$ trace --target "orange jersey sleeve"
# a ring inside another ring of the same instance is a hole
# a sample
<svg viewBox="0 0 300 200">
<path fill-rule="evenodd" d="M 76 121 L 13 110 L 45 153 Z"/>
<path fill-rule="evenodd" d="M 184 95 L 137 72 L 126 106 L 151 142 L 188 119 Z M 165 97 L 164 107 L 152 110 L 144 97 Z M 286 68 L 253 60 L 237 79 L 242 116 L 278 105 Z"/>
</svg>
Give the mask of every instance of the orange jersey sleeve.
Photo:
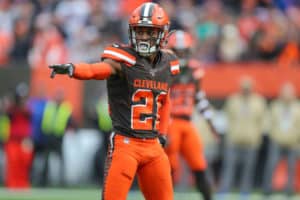
<svg viewBox="0 0 300 200">
<path fill-rule="evenodd" d="M 74 74 L 73 77 L 77 79 L 85 80 L 92 79 L 103 80 L 108 78 L 112 73 L 112 66 L 107 63 L 103 62 L 100 62 L 91 64 L 85 63 L 83 63 L 75 64 Z"/>
</svg>

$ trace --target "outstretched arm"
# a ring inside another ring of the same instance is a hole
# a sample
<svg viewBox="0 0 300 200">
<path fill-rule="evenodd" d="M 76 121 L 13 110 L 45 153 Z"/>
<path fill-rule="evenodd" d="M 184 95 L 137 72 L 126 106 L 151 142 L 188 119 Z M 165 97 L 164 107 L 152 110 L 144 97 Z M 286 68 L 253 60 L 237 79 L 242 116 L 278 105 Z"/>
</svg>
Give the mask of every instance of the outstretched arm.
<svg viewBox="0 0 300 200">
<path fill-rule="evenodd" d="M 102 80 L 109 78 L 110 76 L 119 72 L 121 68 L 121 67 L 120 63 L 115 61 L 111 59 L 106 59 L 102 62 L 92 63 L 93 64 L 86 63 L 82 63 L 74 64 L 70 63 L 64 64 L 50 65 L 49 68 L 52 69 L 51 76 L 52 79 L 57 74 L 68 74 L 69 76 L 70 77 L 83 80 L 87 80 L 91 79 Z"/>
</svg>

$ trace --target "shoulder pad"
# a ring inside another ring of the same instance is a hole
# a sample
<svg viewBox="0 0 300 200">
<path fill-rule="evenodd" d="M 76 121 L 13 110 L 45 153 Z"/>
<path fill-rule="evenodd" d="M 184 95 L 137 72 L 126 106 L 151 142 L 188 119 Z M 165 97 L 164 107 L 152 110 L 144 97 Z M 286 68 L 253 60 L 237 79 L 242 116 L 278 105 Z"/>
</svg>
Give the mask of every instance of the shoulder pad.
<svg viewBox="0 0 300 200">
<path fill-rule="evenodd" d="M 101 56 L 102 61 L 103 59 L 108 58 L 116 61 L 119 62 L 125 63 L 127 66 L 131 66 L 135 64 L 136 62 L 136 57 L 128 52 L 125 47 L 123 47 L 117 44 L 113 44 L 112 46 L 109 46 L 105 48 L 103 53 Z"/>
</svg>

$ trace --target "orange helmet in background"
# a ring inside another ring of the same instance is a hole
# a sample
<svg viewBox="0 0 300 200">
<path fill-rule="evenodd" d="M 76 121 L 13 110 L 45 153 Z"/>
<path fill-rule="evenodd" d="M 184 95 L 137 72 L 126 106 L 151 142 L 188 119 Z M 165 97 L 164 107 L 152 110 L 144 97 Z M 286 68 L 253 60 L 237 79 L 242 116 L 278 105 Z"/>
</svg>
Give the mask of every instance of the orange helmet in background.
<svg viewBox="0 0 300 200">
<path fill-rule="evenodd" d="M 179 58 L 180 64 L 181 67 L 186 66 L 191 55 L 193 46 L 195 41 L 194 40 L 191 34 L 182 30 L 178 30 L 171 34 L 168 39 L 168 48 L 170 48 L 177 56 Z"/>
<path fill-rule="evenodd" d="M 168 47 L 172 49 L 178 49 L 176 50 L 184 49 L 188 49 L 192 48 L 193 44 L 193 40 L 194 42 L 192 35 L 182 30 L 178 30 L 171 34 L 168 40 Z"/>
<path fill-rule="evenodd" d="M 130 17 L 129 22 L 129 37 L 131 44 L 136 51 L 142 56 L 146 57 L 151 55 L 159 50 L 163 45 L 168 34 L 170 22 L 167 14 L 164 9 L 155 3 L 148 2 L 141 5 L 133 11 Z M 136 36 L 136 30 L 140 27 L 149 27 L 154 29 L 158 29 L 159 31 L 158 37 L 152 37 L 147 41 L 139 40 Z"/>
</svg>

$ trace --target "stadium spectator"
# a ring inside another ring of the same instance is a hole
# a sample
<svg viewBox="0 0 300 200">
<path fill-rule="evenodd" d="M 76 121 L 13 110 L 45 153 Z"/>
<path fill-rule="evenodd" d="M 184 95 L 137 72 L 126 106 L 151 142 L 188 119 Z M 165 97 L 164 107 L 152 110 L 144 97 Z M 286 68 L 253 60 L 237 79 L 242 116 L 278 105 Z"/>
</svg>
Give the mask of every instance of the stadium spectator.
<svg viewBox="0 0 300 200">
<path fill-rule="evenodd" d="M 224 198 L 228 192 L 230 192 L 233 187 L 234 179 L 238 164 L 239 162 L 242 167 L 240 171 L 240 189 L 242 197 L 247 197 L 251 191 L 254 177 L 258 148 L 260 147 L 262 140 L 263 124 L 265 116 L 266 103 L 263 97 L 253 91 L 253 83 L 251 77 L 245 77 L 241 80 L 239 93 L 234 94 L 227 99 L 224 107 L 228 120 L 228 130 L 225 136 L 225 145 L 223 165 L 219 189 L 221 198 Z"/>
<path fill-rule="evenodd" d="M 259 24 L 255 32 L 253 33 L 248 45 L 249 45 L 248 52 L 246 59 L 250 60 L 254 60 L 271 61 L 271 62 L 276 61 L 276 59 L 282 50 L 285 40 L 287 33 L 287 21 L 286 17 L 282 13 L 275 9 L 271 8 L 259 8 L 256 13 L 256 18 Z"/>
<path fill-rule="evenodd" d="M 3 36 L 3 40 L 1 43 L 1 48 L 0 59 L 2 64 L 6 64 L 10 62 L 15 62 L 19 59 L 24 61 L 27 56 L 28 52 L 31 47 L 31 38 L 33 37 L 32 24 L 33 23 L 35 10 L 32 2 L 28 1 L 7 1 L 5 0 L 0 2 L 0 16 L 1 26 L 0 24 L 1 39 Z"/>
<path fill-rule="evenodd" d="M 222 27 L 220 41 L 218 48 L 218 58 L 220 61 L 227 62 L 236 62 L 240 60 L 241 60 L 242 56 L 246 51 L 247 46 L 240 36 L 239 32 L 237 28 L 234 24 L 226 24 Z"/>
<path fill-rule="evenodd" d="M 46 169 L 46 155 L 47 145 L 46 136 L 42 129 L 42 121 L 45 107 L 47 102 L 46 93 L 47 90 L 43 84 L 40 84 L 37 89 L 37 93 L 30 97 L 28 103 L 32 113 L 32 117 L 31 121 L 32 125 L 32 136 L 34 148 L 34 155 L 32 168 L 31 172 L 31 176 L 32 184 L 35 186 L 45 186 L 46 184 L 46 179 L 44 170 Z"/>
<path fill-rule="evenodd" d="M 14 60 L 23 61 L 23 62 L 26 61 L 27 57 L 27 55 L 31 47 L 32 43 L 32 36 L 31 34 L 32 30 L 30 30 L 29 20 L 25 18 L 17 18 L 14 22 L 13 47 L 11 48 L 10 55 L 10 59 Z"/>
<path fill-rule="evenodd" d="M 12 48 L 13 44 L 13 42 L 12 35 L 8 33 L 7 32 L 0 29 L 0 41 L 1 45 L 0 54 L 0 65 L 1 67 L 5 67 L 5 64 L 8 64 L 10 59 L 9 55 L 10 53 L 10 49 Z"/>
<path fill-rule="evenodd" d="M 0 98 L 0 184 L 2 185 L 4 182 L 4 164 L 5 160 L 4 153 L 4 144 L 7 140 L 9 136 L 10 128 L 10 122 L 9 118 L 5 112 L 6 109 L 5 108 L 4 98 Z"/>
<path fill-rule="evenodd" d="M 59 162 L 58 178 L 59 178 L 58 182 L 53 184 L 64 185 L 64 161 L 63 148 L 62 148 L 64 136 L 68 129 L 73 129 L 77 126 L 72 115 L 72 106 L 65 98 L 64 90 L 58 89 L 55 94 L 52 100 L 47 101 L 44 110 L 41 125 L 42 131 L 46 136 L 47 143 L 46 152 L 46 166 L 44 172 L 46 174 L 42 175 L 46 178 L 46 184 L 50 183 L 49 177 L 50 163 L 50 156 L 53 154 L 58 156 Z"/>
<path fill-rule="evenodd" d="M 75 0 L 70 0 L 68 1 L 58 1 L 58 3 L 55 8 L 53 15 L 54 18 L 55 16 L 55 24 L 62 29 L 62 31 L 66 34 L 66 38 L 65 38 L 68 44 L 72 46 L 72 42 L 76 42 L 76 36 L 80 30 L 81 31 L 86 25 L 86 21 L 87 23 L 91 10 L 91 9 L 89 1 Z"/>
<path fill-rule="evenodd" d="M 36 7 L 37 13 L 38 14 L 50 12 L 54 12 L 55 9 L 57 5 L 60 0 L 34 0 L 32 1 L 35 7 Z"/>
<path fill-rule="evenodd" d="M 240 34 L 244 41 L 245 41 L 248 43 L 257 31 L 259 27 L 259 21 L 256 15 L 257 13 L 256 1 L 250 0 L 243 0 L 245 1 L 241 1 L 240 9 L 239 10 L 239 17 L 237 17 L 237 21 L 236 23 L 239 30 Z"/>
<path fill-rule="evenodd" d="M 0 30 L 6 32 L 7 34 L 11 34 L 13 31 L 13 23 L 15 15 L 14 10 L 15 6 L 11 0 L 2 0 L 0 3 L 0 22 L 1 20 L 0 26 Z"/>
<path fill-rule="evenodd" d="M 300 63 L 300 38 L 299 33 L 300 27 L 292 26 L 293 22 L 294 24 L 293 20 L 288 20 L 289 23 L 287 27 L 288 28 L 287 35 L 288 36 L 284 45 L 283 49 L 278 57 L 278 63 L 279 67 L 284 68 L 294 66 Z M 300 11 L 299 13 L 299 18 L 300 16 Z"/>
<path fill-rule="evenodd" d="M 105 157 L 106 157 L 109 143 L 109 136 L 112 131 L 112 122 L 109 113 L 109 109 L 107 99 L 107 95 L 103 95 L 101 96 L 100 96 L 93 110 L 95 111 L 93 115 L 93 120 L 100 134 L 101 134 L 102 142 L 99 146 L 100 147 L 96 150 L 95 159 L 94 164 L 95 162 L 95 167 L 97 182 L 101 183 L 102 186 L 104 181 Z"/>
<path fill-rule="evenodd" d="M 67 60 L 69 56 L 68 50 L 60 31 L 54 26 L 53 22 L 52 15 L 48 13 L 42 13 L 37 16 L 34 27 L 35 33 L 33 40 L 33 46 L 28 55 L 29 63 L 32 68 L 48 66 L 49 63 L 55 61 L 59 62 L 63 62 Z"/>
<path fill-rule="evenodd" d="M 161 6 L 169 13 L 170 19 L 170 30 L 184 29 L 183 25 L 181 23 L 177 17 L 177 14 L 178 10 L 176 4 L 174 4 L 172 0 L 165 0 L 160 2 Z"/>
<path fill-rule="evenodd" d="M 284 157 L 286 158 L 288 166 L 287 171 L 288 174 L 287 179 L 286 186 L 284 189 L 286 194 L 291 195 L 295 192 L 294 188 L 296 168 L 297 154 L 297 148 L 299 144 L 300 134 L 300 105 L 295 96 L 295 90 L 294 86 L 290 83 L 285 83 L 280 90 L 279 97 L 273 101 L 270 106 L 270 125 L 270 129 L 269 134 L 270 142 L 268 150 L 266 166 L 264 172 L 263 187 L 264 193 L 268 195 L 272 193 L 272 178 L 278 162 Z"/>
<path fill-rule="evenodd" d="M 195 34 L 198 39 L 198 45 L 196 53 L 196 57 L 203 62 L 215 62 L 217 59 L 217 50 L 221 29 L 223 23 L 226 18 L 222 12 L 223 6 L 222 2 L 216 1 L 206 1 L 199 11 L 199 18 L 195 25 L 194 30 Z"/>
<path fill-rule="evenodd" d="M 176 10 L 181 12 L 176 12 L 176 16 L 179 23 L 180 23 L 184 30 L 191 31 L 193 30 L 198 20 L 198 18 L 196 17 L 198 13 L 199 7 L 196 6 L 195 1 L 191 0 L 178 0 L 176 4 Z M 174 5 L 174 2 L 173 3 Z"/>
<path fill-rule="evenodd" d="M 5 167 L 6 173 L 5 182 L 5 186 L 9 188 L 26 188 L 30 187 L 30 172 L 32 160 L 32 155 L 33 147 L 31 139 L 31 134 L 32 130 L 31 125 L 31 114 L 30 109 L 27 104 L 28 87 L 25 83 L 21 83 L 17 85 L 14 95 L 14 102 L 10 106 L 7 111 L 9 117 L 10 123 L 10 132 L 9 137 L 5 145 L 6 164 Z"/>
</svg>

